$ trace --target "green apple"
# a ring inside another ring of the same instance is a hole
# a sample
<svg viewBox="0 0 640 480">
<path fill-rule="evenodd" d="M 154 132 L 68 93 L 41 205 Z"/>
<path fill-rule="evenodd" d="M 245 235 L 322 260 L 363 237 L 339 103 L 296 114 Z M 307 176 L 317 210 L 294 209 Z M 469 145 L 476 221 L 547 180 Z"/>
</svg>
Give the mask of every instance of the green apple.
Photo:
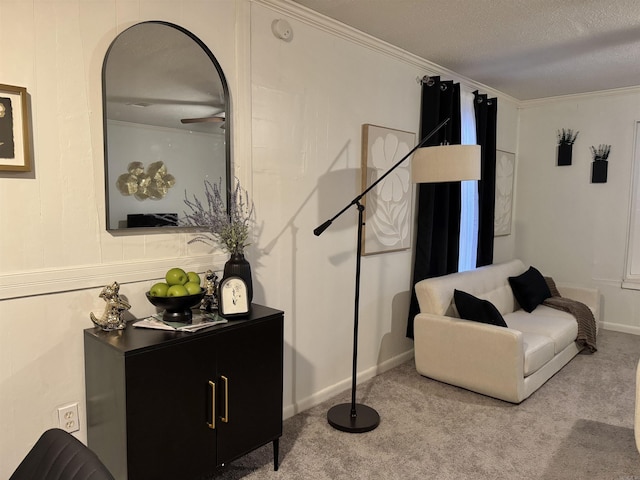
<svg viewBox="0 0 640 480">
<path fill-rule="evenodd" d="M 200 285 L 201 281 L 200 277 L 199 276 L 196 272 L 188 272 L 187 274 L 188 280 L 188 282 L 195 283 L 199 285 Z"/>
<path fill-rule="evenodd" d="M 160 282 L 153 285 L 148 293 L 152 296 L 159 297 L 166 297 L 169 287 L 168 283 Z"/>
<path fill-rule="evenodd" d="M 199 284 L 200 283 L 191 282 L 187 282 L 184 286 L 190 295 L 194 295 L 199 293 L 201 292 L 201 288 Z"/>
<path fill-rule="evenodd" d="M 168 288 L 167 292 L 167 296 L 170 297 L 178 297 L 190 295 L 184 285 L 172 285 Z"/>
<path fill-rule="evenodd" d="M 188 282 L 188 278 L 186 273 L 183 269 L 175 267 L 167 271 L 166 276 L 165 274 L 166 283 L 170 285 L 183 285 Z"/>
</svg>

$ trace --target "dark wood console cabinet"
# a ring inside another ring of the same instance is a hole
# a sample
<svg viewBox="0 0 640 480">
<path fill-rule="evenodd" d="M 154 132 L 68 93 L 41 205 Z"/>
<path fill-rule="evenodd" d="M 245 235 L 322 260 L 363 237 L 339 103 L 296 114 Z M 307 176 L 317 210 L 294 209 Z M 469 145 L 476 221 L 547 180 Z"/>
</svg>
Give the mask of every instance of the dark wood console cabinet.
<svg viewBox="0 0 640 480">
<path fill-rule="evenodd" d="M 84 330 L 88 446 L 95 451 L 117 480 L 194 480 L 213 473 L 218 467 L 270 442 L 274 449 L 274 469 L 278 469 L 278 445 L 282 430 L 283 362 L 283 312 L 253 303 L 250 315 L 245 319 L 234 320 L 194 333 L 185 333 L 129 327 L 125 330 L 108 332 L 95 328 Z"/>
</svg>

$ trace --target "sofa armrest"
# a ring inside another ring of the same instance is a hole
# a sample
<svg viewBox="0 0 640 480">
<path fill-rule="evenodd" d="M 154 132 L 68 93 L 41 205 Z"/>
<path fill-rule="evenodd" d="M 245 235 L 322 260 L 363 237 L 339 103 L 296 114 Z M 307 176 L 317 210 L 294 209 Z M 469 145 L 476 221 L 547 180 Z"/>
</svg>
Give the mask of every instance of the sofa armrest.
<svg viewBox="0 0 640 480">
<path fill-rule="evenodd" d="M 422 375 L 480 393 L 515 403 L 522 402 L 524 393 L 524 350 L 522 333 L 513 329 L 427 313 L 419 313 L 414 320 L 415 361 L 417 371 Z"/>
<path fill-rule="evenodd" d="M 596 323 L 596 328 L 599 329 L 600 315 L 600 294 L 599 289 L 595 288 L 584 287 L 568 284 L 559 283 L 556 285 L 561 296 L 575 300 L 585 304 L 592 310 Z"/>
<path fill-rule="evenodd" d="M 634 430 L 634 434 L 637 448 L 640 453 L 640 361 L 637 366 L 636 375 L 636 392 L 635 411 Z"/>
</svg>

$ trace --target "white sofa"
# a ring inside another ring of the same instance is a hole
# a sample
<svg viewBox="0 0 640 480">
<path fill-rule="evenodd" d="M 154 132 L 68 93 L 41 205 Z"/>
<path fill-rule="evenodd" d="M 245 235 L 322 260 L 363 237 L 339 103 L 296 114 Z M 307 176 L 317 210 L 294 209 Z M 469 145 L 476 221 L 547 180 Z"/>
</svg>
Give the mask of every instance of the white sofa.
<svg viewBox="0 0 640 480">
<path fill-rule="evenodd" d="M 636 446 L 640 453 L 640 362 L 638 362 L 638 367 L 636 370 L 636 416 L 635 421 L 633 425 L 636 439 Z"/>
<path fill-rule="evenodd" d="M 519 403 L 526 399 L 574 357 L 580 350 L 575 341 L 578 328 L 573 315 L 539 304 L 531 314 L 520 309 L 507 278 L 520 275 L 528 269 L 519 259 L 507 262 L 421 281 L 414 286 L 421 311 L 414 319 L 415 362 L 418 373 L 430 378 L 513 403 Z M 459 318 L 453 299 L 454 289 L 460 290 L 492 303 L 502 315 L 508 327 L 502 327 Z M 598 324 L 600 295 L 597 289 L 564 285 L 557 283 L 561 296 L 580 301 L 590 307 Z"/>
</svg>

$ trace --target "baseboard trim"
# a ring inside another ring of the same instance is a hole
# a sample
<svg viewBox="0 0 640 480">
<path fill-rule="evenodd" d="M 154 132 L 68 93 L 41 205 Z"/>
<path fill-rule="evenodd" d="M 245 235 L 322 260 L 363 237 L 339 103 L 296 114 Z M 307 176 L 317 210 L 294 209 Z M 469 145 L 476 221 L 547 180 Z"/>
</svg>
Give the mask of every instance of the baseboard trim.
<svg viewBox="0 0 640 480">
<path fill-rule="evenodd" d="M 627 333 L 636 335 L 640 335 L 640 327 L 614 323 L 608 322 L 602 322 L 601 327 L 605 330 L 609 330 L 623 333 Z"/>
<path fill-rule="evenodd" d="M 305 398 L 284 407 L 283 414 L 284 419 L 290 418 L 296 414 L 311 408 L 349 389 L 350 389 L 352 380 L 350 376 L 337 383 L 321 390 Z M 413 348 L 365 370 L 358 373 L 357 380 L 358 385 L 374 377 L 400 365 L 413 358 L 414 354 Z"/>
</svg>

